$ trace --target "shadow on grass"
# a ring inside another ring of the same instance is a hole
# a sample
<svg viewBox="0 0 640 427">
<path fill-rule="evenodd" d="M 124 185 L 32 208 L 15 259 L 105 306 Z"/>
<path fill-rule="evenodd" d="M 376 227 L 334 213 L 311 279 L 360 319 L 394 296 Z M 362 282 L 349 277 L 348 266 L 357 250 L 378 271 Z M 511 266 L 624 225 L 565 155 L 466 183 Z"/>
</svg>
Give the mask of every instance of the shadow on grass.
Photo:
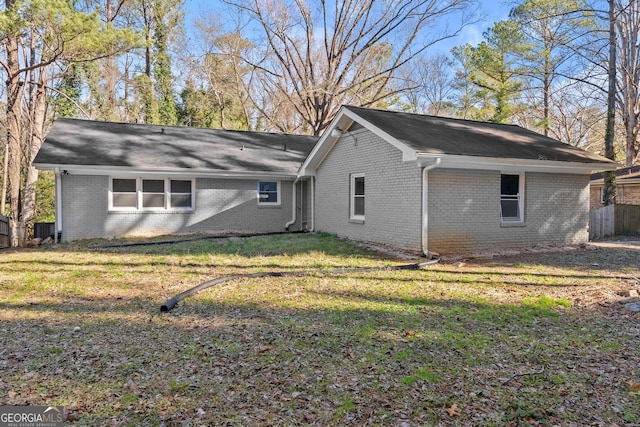
<svg viewBox="0 0 640 427">
<path fill-rule="evenodd" d="M 599 271 L 609 269 L 631 268 L 636 270 L 640 269 L 639 255 L 640 246 L 636 248 L 602 247 L 595 249 L 578 249 L 566 251 L 535 253 L 524 252 L 520 254 L 497 257 L 489 259 L 480 259 L 470 260 L 469 264 L 491 266 L 545 266 L 576 269 L 586 271 Z"/>
<path fill-rule="evenodd" d="M 402 297 L 329 289 L 308 293 L 323 297 L 316 307 L 297 307 L 295 298 L 290 307 L 282 300 L 231 302 L 204 296 L 185 302 L 172 313 L 161 315 L 151 299 L 72 298 L 67 301 L 0 305 L 3 314 L 2 358 L 10 363 L 0 364 L 4 386 L 13 392 L 0 395 L 0 404 L 64 404 L 76 417 L 76 425 L 105 425 L 116 419 L 126 425 L 166 424 L 183 426 L 197 419 L 199 424 L 330 424 L 403 423 L 455 425 L 478 425 L 476 417 L 481 414 L 488 424 L 505 424 L 514 418 L 524 423 L 545 415 L 551 424 L 560 424 L 569 419 L 582 425 L 596 415 L 618 425 L 633 409 L 633 397 L 626 396 L 625 381 L 632 375 L 637 357 L 638 338 L 610 333 L 622 326 L 594 315 L 580 316 L 546 307 L 484 303 L 455 298 Z M 454 403 L 465 409 L 454 421 L 445 410 Z M 593 378 L 593 367 L 607 366 L 606 379 Z M 520 414 L 521 407 L 546 408 L 552 412 Z M 598 403 L 584 398 L 585 387 L 598 396 Z M 18 312 L 15 320 L 5 317 L 9 312 Z M 614 401 L 617 413 L 609 408 Z"/>
<path fill-rule="evenodd" d="M 123 247 L 107 247 L 113 244 L 104 240 L 102 245 L 95 241 L 80 243 L 76 250 L 94 250 L 103 253 L 126 253 L 156 255 L 182 255 L 187 254 L 236 255 L 246 257 L 294 255 L 303 255 L 311 253 L 321 253 L 331 256 L 357 256 L 361 258 L 380 258 L 380 254 L 357 247 L 352 242 L 327 233 L 316 233 L 310 234 L 297 233 L 293 234 L 283 234 L 249 237 L 238 237 L 232 236 L 220 238 L 218 235 L 210 238 L 205 237 L 182 241 L 178 236 L 173 244 L 152 244 L 141 246 L 127 246 L 126 241 Z"/>
<path fill-rule="evenodd" d="M 75 425 L 402 425 L 572 425 L 591 425 L 596 416 L 609 426 L 635 423 L 637 396 L 629 394 L 628 382 L 637 378 L 640 338 L 634 316 L 606 317 L 596 310 L 564 309 L 554 299 L 515 297 L 519 303 L 495 303 L 459 296 L 465 285 L 566 286 L 542 283 L 541 277 L 574 280 L 597 278 L 600 273 L 531 271 L 525 264 L 506 274 L 491 266 L 489 271 L 437 269 L 411 272 L 311 276 L 304 284 L 293 278 L 268 282 L 250 281 L 217 288 L 181 302 L 173 312 L 160 314 L 159 305 L 171 296 L 153 286 L 157 277 L 167 280 L 166 261 L 154 256 L 214 254 L 267 257 L 261 268 L 292 270 L 285 260 L 270 262 L 269 257 L 325 253 L 341 260 L 352 256 L 375 261 L 381 257 L 355 248 L 351 244 L 331 236 L 294 235 L 281 238 L 174 247 L 164 246 L 127 257 L 129 249 L 96 252 L 126 256 L 116 262 L 99 260 L 90 253 L 78 263 L 63 257 L 54 263 L 34 257 L 38 277 L 58 265 L 70 277 L 84 266 L 101 270 L 107 267 L 148 275 L 143 289 L 116 287 L 111 296 L 109 286 L 118 284 L 119 276 L 77 277 L 74 292 L 65 293 L 66 278 L 40 292 L 36 286 L 20 299 L 0 302 L 0 404 L 62 404 L 76 416 Z M 207 256 L 174 265 L 187 271 L 208 268 L 253 269 L 253 265 L 209 265 Z M 574 253 L 564 261 L 543 254 L 537 259 L 566 266 L 584 265 L 595 252 Z M 628 261 L 622 252 L 597 253 L 599 263 L 616 256 Z M 6 264 L 26 272 L 31 261 L 20 259 Z M 462 411 L 452 418 L 447 411 L 455 403 Z M 58 250 L 86 252 L 86 248 L 69 246 Z M 22 273 L 11 285 L 18 287 L 27 275 Z M 452 296 L 449 289 L 453 283 L 461 285 Z M 621 268 L 638 268 L 630 262 Z"/>
</svg>

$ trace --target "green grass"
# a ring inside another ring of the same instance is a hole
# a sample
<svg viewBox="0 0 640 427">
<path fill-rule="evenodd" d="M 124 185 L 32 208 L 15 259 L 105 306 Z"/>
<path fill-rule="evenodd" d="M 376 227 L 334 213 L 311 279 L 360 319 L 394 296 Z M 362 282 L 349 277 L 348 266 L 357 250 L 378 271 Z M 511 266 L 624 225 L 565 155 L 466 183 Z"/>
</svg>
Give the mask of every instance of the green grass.
<svg viewBox="0 0 640 427">
<path fill-rule="evenodd" d="M 490 262 L 467 261 L 463 268 L 442 264 L 419 270 L 396 270 L 327 272 L 341 268 L 386 267 L 401 264 L 331 235 L 292 235 L 266 237 L 194 240 L 177 244 L 104 248 L 106 244 L 129 242 L 96 240 L 48 248 L 5 252 L 0 257 L 0 405 L 64 405 L 78 426 L 113 425 L 365 425 L 586 425 L 599 418 L 605 425 L 634 425 L 640 412 L 640 399 L 635 387 L 640 381 L 636 368 L 640 362 L 637 315 L 625 313 L 615 300 L 615 289 L 629 288 L 630 278 L 640 276 L 636 253 L 582 251 L 517 257 Z M 210 288 L 180 302 L 175 310 L 161 314 L 158 306 L 168 298 L 202 282 L 226 275 L 314 269 L 308 275 L 238 279 Z M 590 269 L 594 255 L 600 266 Z"/>
</svg>

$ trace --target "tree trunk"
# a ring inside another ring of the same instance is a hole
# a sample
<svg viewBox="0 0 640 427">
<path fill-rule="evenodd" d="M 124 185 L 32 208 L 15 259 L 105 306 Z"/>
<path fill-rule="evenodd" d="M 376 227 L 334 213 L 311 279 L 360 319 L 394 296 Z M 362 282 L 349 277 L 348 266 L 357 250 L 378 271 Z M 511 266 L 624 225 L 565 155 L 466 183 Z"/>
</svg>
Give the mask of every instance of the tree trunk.
<svg viewBox="0 0 640 427">
<path fill-rule="evenodd" d="M 46 84 L 49 78 L 47 66 L 39 68 L 39 76 L 36 90 L 31 102 L 31 130 L 29 139 L 28 152 L 29 159 L 25 181 L 22 221 L 27 224 L 33 221 L 36 210 L 36 184 L 38 177 L 38 171 L 33 165 L 33 161 L 43 143 L 46 112 Z"/>
<path fill-rule="evenodd" d="M 607 119 L 605 137 L 605 156 L 611 160 L 615 160 L 614 139 L 616 96 L 616 13 L 615 0 L 608 0 L 609 4 L 609 42 L 608 87 L 607 112 Z M 604 176 L 603 202 L 605 206 L 615 203 L 616 197 L 616 184 L 614 171 L 605 171 Z"/>
<path fill-rule="evenodd" d="M 6 203 L 7 190 L 8 182 L 8 167 L 9 149 L 9 145 L 7 141 L 4 148 L 3 157 L 3 169 L 2 188 L 0 192 L 0 215 L 5 215 Z"/>
<path fill-rule="evenodd" d="M 18 35 L 8 33 L 5 37 L 4 43 L 7 59 L 7 78 L 6 82 L 7 96 L 6 119 L 7 123 L 8 163 L 8 178 L 10 198 L 10 208 L 11 246 L 17 247 L 18 243 L 16 226 L 20 220 L 20 187 L 21 181 L 20 177 L 22 158 L 20 126 L 21 116 L 21 107 L 24 95 L 23 83 L 20 79 L 20 69 L 19 58 L 20 40 Z M 5 0 L 6 9 L 13 7 L 13 1 Z"/>
<path fill-rule="evenodd" d="M 104 60 L 105 86 L 107 102 L 107 111 L 103 111 L 105 119 L 112 121 L 116 119 L 116 88 L 117 68 L 113 56 L 107 56 Z M 107 0 L 106 5 L 106 20 L 107 24 L 111 24 L 114 18 L 111 1 Z"/>
</svg>

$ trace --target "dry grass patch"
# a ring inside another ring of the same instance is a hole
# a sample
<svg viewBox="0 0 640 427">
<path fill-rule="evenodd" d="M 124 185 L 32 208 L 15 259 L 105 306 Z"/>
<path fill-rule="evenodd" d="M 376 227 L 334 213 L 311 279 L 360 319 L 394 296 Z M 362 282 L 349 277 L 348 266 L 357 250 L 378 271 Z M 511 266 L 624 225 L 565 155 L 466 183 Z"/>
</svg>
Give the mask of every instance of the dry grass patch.
<svg viewBox="0 0 640 427">
<path fill-rule="evenodd" d="M 102 242 L 90 242 L 47 249 L 6 252 L 0 255 L 0 405 L 55 404 L 65 406 L 72 425 L 174 426 L 227 425 L 592 425 L 640 425 L 639 316 L 624 310 L 615 291 L 640 287 L 639 251 L 631 249 L 580 250 L 467 262 L 464 266 L 436 265 L 413 271 L 358 271 L 335 274 L 314 273 L 303 277 L 275 277 L 237 280 L 209 289 L 183 301 L 173 312 L 160 314 L 159 305 L 169 297 L 203 281 L 228 274 L 395 265 L 399 264 L 329 235 L 290 235 L 266 238 L 194 241 L 173 245 L 96 249 Z"/>
</svg>

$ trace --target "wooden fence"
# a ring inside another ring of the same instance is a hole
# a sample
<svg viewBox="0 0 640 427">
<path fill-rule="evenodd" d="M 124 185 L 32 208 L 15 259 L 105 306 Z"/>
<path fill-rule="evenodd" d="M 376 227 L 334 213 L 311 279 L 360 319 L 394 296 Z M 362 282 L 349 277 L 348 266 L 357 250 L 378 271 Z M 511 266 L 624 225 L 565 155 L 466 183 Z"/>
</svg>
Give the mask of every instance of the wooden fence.
<svg viewBox="0 0 640 427">
<path fill-rule="evenodd" d="M 621 234 L 640 233 L 640 205 L 633 205 L 615 204 L 596 209 L 590 211 L 589 234 L 590 240 L 602 238 Z"/>
<path fill-rule="evenodd" d="M 0 215 L 0 247 L 5 248 L 10 246 L 10 239 L 9 218 L 4 216 Z"/>
</svg>

